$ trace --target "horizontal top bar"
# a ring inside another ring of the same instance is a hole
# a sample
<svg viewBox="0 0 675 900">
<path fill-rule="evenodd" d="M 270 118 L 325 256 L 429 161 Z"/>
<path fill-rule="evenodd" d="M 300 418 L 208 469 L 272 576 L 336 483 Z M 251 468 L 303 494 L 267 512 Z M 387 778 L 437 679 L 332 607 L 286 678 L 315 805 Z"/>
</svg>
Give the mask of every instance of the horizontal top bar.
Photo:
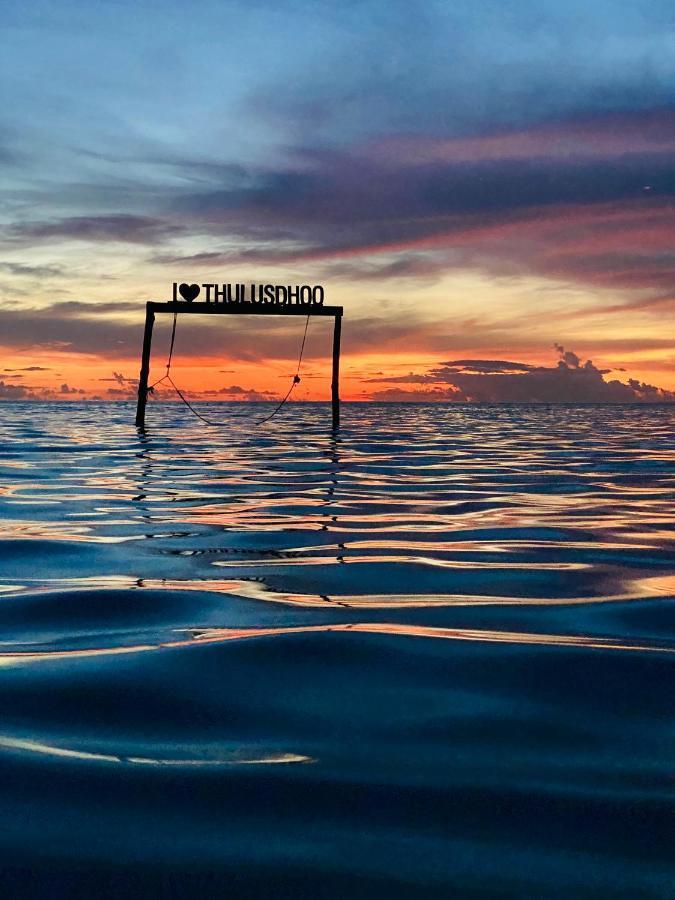
<svg viewBox="0 0 675 900">
<path fill-rule="evenodd" d="M 235 303 L 197 302 L 168 302 L 148 301 L 147 306 L 148 311 L 160 313 L 217 314 L 304 316 L 321 316 L 342 317 L 344 308 L 340 306 L 312 305 L 295 305 Z"/>
</svg>

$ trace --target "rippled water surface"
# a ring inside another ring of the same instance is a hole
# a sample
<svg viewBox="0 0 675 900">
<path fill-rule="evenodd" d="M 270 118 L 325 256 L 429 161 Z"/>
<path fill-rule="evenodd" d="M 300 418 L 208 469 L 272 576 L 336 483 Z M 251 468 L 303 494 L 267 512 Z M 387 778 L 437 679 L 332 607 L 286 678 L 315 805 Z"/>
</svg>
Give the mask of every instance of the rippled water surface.
<svg viewBox="0 0 675 900">
<path fill-rule="evenodd" d="M 0 859 L 4 896 L 83 897 L 673 897 L 673 746 L 675 415 L 674 408 L 345 405 L 340 435 L 331 435 L 327 406 L 295 403 L 262 428 L 254 427 L 265 406 L 215 406 L 223 428 L 208 429 L 175 404 L 151 406 L 147 434 L 136 433 L 131 405 L 3 403 L 0 424 Z"/>
</svg>

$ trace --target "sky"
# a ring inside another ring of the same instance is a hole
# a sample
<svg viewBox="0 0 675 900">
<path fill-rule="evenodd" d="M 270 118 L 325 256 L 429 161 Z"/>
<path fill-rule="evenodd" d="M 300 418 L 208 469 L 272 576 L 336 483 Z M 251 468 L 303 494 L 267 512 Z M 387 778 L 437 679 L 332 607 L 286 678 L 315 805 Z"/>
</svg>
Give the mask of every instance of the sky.
<svg viewBox="0 0 675 900">
<path fill-rule="evenodd" d="M 0 398 L 122 399 L 136 390 L 145 301 L 169 299 L 172 282 L 323 284 L 327 303 L 344 305 L 342 395 L 347 400 L 672 400 L 675 387 L 675 9 L 669 0 L 407 2 L 392 0 L 197 2 L 3 0 L 0 21 Z M 267 399 L 284 394 L 297 362 L 303 319 L 180 319 L 174 367 L 175 380 L 196 399 Z M 330 320 L 311 320 L 297 400 L 329 397 Z M 157 323 L 151 378 L 163 374 L 170 321 Z"/>
</svg>

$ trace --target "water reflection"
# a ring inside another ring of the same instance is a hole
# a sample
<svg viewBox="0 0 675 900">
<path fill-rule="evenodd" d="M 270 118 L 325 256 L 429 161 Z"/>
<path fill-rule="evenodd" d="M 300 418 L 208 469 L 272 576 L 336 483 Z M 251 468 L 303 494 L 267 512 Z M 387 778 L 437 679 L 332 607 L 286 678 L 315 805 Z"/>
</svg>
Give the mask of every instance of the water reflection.
<svg viewBox="0 0 675 900">
<path fill-rule="evenodd" d="M 161 766 L 168 767 L 277 765 L 313 762 L 310 757 L 292 753 L 279 753 L 256 756 L 243 753 L 241 749 L 232 752 L 229 757 L 193 759 L 185 758 L 151 758 L 147 757 L 98 753 L 58 746 L 32 740 L 25 740 L 0 735 L 0 749 L 57 757 L 62 759 L 149 766 Z"/>
<path fill-rule="evenodd" d="M 139 653 L 154 650 L 172 650 L 194 646 L 194 642 L 205 643 L 220 643 L 250 639 L 317 633 L 358 633 L 464 641 L 473 641 L 589 648 L 640 652 L 675 653 L 675 648 L 657 643 L 623 641 L 579 635 L 542 634 L 488 630 L 430 627 L 389 623 L 350 622 L 321 625 L 257 628 L 222 628 L 190 629 L 191 640 L 170 640 L 155 644 L 145 644 L 89 648 L 72 650 L 22 651 L 0 653 L 0 667 L 61 660 Z"/>
<path fill-rule="evenodd" d="M 241 404 L 227 429 L 203 429 L 175 405 L 156 406 L 148 433 L 135 432 L 131 405 L 4 404 L 0 430 L 0 773 L 3 777 L 1 865 L 27 847 L 29 872 L 37 871 L 39 852 L 87 867 L 103 862 L 119 871 L 138 861 L 176 875 L 177 859 L 215 879 L 211 893 L 225 894 L 237 873 L 245 896 L 268 896 L 270 884 L 286 883 L 286 896 L 343 897 L 370 878 L 362 896 L 417 897 L 425 884 L 435 896 L 591 896 L 661 896 L 672 879 L 664 800 L 673 780 L 669 738 L 675 582 L 675 418 L 672 408 L 425 407 L 345 405 L 339 436 L 325 428 L 325 409 L 294 403 L 259 432 L 249 426 L 260 410 Z M 250 882 L 252 871 L 268 872 L 260 892 Z"/>
</svg>

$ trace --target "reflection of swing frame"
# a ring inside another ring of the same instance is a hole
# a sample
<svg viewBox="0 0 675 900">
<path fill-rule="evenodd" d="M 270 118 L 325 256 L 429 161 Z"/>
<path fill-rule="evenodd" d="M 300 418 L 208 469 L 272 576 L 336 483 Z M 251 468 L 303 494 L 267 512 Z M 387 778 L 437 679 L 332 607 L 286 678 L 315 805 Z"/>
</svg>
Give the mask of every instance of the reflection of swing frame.
<svg viewBox="0 0 675 900">
<path fill-rule="evenodd" d="M 339 306 L 311 305 L 291 305 L 225 304 L 202 302 L 183 303 L 179 302 L 155 302 L 151 301 L 146 304 L 146 315 L 138 393 L 136 417 L 136 427 L 145 429 L 145 412 L 147 400 L 152 336 L 155 315 L 159 313 L 178 313 L 193 314 L 222 315 L 313 316 L 334 317 L 331 391 L 332 411 L 332 427 L 338 429 L 340 420 L 339 375 L 341 328 L 343 308 Z"/>
</svg>

